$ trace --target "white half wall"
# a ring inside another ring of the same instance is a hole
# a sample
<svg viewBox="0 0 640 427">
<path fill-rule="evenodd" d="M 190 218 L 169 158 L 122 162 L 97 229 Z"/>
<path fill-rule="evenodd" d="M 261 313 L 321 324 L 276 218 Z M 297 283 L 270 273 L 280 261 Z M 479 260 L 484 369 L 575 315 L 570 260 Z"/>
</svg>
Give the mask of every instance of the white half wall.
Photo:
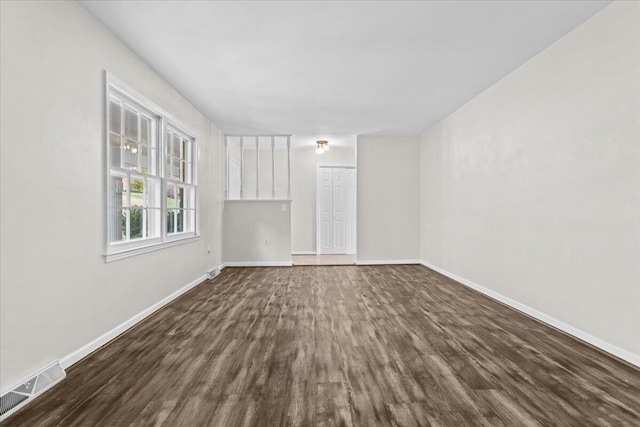
<svg viewBox="0 0 640 427">
<path fill-rule="evenodd" d="M 361 262 L 371 263 L 377 261 L 393 262 L 399 260 L 420 260 L 420 137 L 385 137 L 359 136 L 357 140 L 357 180 L 358 184 L 357 207 L 357 259 Z"/>
<path fill-rule="evenodd" d="M 350 146 L 332 146 L 329 151 L 321 154 L 315 154 L 315 144 L 308 147 L 296 147 L 291 149 L 292 159 L 291 163 L 292 171 L 292 251 L 300 253 L 316 253 L 316 222 L 317 164 L 327 164 L 345 166 L 354 166 L 356 162 L 355 143 Z"/>
<path fill-rule="evenodd" d="M 75 2 L 0 2 L 1 27 L 1 187 L 0 246 L 2 255 L 0 273 L 0 390 L 57 359 L 64 359 L 86 345 L 201 277 L 208 270 L 222 264 L 222 146 L 218 129 Z M 132 88 L 195 130 L 199 136 L 200 162 L 198 178 L 201 210 L 200 237 L 197 241 L 104 264 L 103 249 L 106 235 L 104 219 L 103 158 L 104 70 L 108 70 Z"/>
<path fill-rule="evenodd" d="M 287 200 L 274 201 L 266 200 L 257 201 L 243 200 L 225 201 L 224 214 L 224 242 L 223 249 L 225 265 L 231 266 L 238 265 L 290 265 L 292 260 L 291 255 L 291 203 Z"/>
<path fill-rule="evenodd" d="M 617 2 L 610 5 L 424 134 L 421 155 L 422 225 L 421 248 L 424 261 L 571 327 L 632 354 L 640 354 L 640 2 Z"/>
</svg>

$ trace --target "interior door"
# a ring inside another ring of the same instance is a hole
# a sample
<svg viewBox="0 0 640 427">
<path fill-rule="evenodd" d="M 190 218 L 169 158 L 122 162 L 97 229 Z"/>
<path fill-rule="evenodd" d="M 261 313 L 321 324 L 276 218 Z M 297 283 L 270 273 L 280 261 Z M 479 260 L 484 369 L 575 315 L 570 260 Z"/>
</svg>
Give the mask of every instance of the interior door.
<svg viewBox="0 0 640 427">
<path fill-rule="evenodd" d="M 355 168 L 337 167 L 333 168 L 321 166 L 318 170 L 318 213 L 319 217 L 318 226 L 318 254 L 355 254 L 356 248 L 356 172 Z"/>
<path fill-rule="evenodd" d="M 331 168 L 320 168 L 319 171 L 320 193 L 319 232 L 320 246 L 319 244 L 320 254 L 333 254 L 333 174 Z"/>
</svg>

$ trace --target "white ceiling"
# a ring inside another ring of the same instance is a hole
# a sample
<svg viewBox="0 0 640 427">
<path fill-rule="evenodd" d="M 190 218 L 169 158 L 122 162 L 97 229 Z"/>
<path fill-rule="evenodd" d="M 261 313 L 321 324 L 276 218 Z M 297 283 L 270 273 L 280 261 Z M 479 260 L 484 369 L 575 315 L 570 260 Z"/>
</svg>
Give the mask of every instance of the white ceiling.
<svg viewBox="0 0 640 427">
<path fill-rule="evenodd" d="M 607 5 L 609 1 L 571 1 L 431 1 L 427 2 L 301 1 L 266 2 L 148 1 L 80 1 L 83 6 L 223 131 L 239 133 L 284 133 L 300 135 L 417 134 L 427 129 Z"/>
</svg>

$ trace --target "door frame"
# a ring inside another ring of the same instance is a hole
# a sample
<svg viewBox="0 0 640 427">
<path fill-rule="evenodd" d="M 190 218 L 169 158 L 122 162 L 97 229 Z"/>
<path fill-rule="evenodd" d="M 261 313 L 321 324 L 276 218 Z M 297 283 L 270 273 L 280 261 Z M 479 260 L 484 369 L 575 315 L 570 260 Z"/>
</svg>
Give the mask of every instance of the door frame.
<svg viewBox="0 0 640 427">
<path fill-rule="evenodd" d="M 318 163 L 316 166 L 316 217 L 315 221 L 316 235 L 316 255 L 321 255 L 321 235 L 320 231 L 321 211 L 320 207 L 321 205 L 321 182 L 320 175 L 321 169 L 328 168 L 340 168 L 358 170 L 355 164 L 350 164 Z M 356 212 L 357 210 L 357 195 L 358 187 L 356 181 Z"/>
</svg>

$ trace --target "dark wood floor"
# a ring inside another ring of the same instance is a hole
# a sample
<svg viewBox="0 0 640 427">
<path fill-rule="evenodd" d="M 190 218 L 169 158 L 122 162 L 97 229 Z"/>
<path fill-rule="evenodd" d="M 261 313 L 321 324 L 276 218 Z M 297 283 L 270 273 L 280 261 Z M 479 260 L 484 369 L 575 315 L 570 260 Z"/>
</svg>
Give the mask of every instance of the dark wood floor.
<svg viewBox="0 0 640 427">
<path fill-rule="evenodd" d="M 225 269 L 218 279 L 202 284 L 68 370 L 68 378 L 8 419 L 2 426 L 81 425 L 251 426 L 308 425 L 440 425 L 449 426 L 480 425 L 607 426 L 640 425 L 640 371 L 624 364 L 549 327 L 493 301 L 423 266 L 347 266 L 335 267 L 251 268 Z"/>
</svg>

